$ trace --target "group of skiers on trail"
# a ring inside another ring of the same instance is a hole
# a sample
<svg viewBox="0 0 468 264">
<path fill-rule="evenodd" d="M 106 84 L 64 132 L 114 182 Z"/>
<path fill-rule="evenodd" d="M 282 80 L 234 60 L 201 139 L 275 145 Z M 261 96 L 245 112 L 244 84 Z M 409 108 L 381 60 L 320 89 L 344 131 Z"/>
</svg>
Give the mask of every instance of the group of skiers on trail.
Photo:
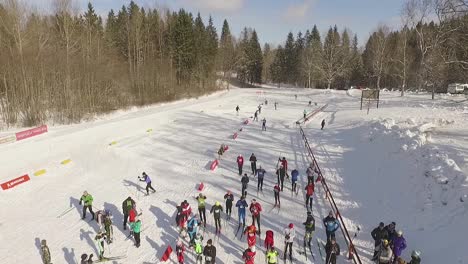
<svg viewBox="0 0 468 264">
<path fill-rule="evenodd" d="M 402 257 L 402 252 L 407 248 L 406 240 L 403 235 L 403 231 L 400 230 L 396 231 L 396 223 L 392 222 L 386 226 L 383 222 L 380 222 L 378 226 L 372 230 L 371 235 L 374 240 L 374 249 L 373 260 L 380 264 L 403 264 L 407 263 L 411 264 L 420 264 L 421 260 L 420 256 L 420 252 L 416 250 L 412 251 L 411 259 L 408 263 Z"/>
</svg>

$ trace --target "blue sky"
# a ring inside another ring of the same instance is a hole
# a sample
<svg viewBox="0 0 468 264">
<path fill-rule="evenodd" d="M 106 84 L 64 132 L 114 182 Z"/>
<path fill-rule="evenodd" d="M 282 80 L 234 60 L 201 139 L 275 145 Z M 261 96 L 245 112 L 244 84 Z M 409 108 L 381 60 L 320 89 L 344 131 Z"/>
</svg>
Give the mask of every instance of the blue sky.
<svg viewBox="0 0 468 264">
<path fill-rule="evenodd" d="M 400 19 L 400 11 L 404 0 L 136 0 L 137 4 L 147 7 L 166 7 L 172 10 L 177 10 L 182 7 L 194 13 L 200 12 L 206 22 L 209 14 L 213 16 L 216 27 L 220 33 L 223 20 L 227 19 L 234 35 L 239 37 L 241 29 L 245 26 L 255 28 L 262 43 L 267 42 L 275 44 L 282 44 L 290 30 L 296 35 L 299 30 L 303 32 L 317 24 L 321 33 L 325 32 L 330 26 L 337 25 L 341 31 L 345 26 L 358 35 L 360 44 L 363 45 L 371 33 L 381 22 L 393 28 L 399 27 Z M 91 0 L 99 14 L 106 14 L 111 8 L 118 9 L 123 5 L 127 5 L 131 0 Z M 88 1 L 84 0 L 76 0 L 84 8 Z M 32 2 L 49 1 L 47 0 L 28 0 Z"/>
</svg>

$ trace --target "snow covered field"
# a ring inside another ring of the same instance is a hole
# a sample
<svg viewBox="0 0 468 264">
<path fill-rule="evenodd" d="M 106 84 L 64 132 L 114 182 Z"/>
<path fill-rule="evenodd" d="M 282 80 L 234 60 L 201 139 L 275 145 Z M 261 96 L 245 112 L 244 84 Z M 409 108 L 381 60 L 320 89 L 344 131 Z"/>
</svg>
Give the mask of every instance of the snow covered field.
<svg viewBox="0 0 468 264">
<path fill-rule="evenodd" d="M 257 263 L 264 263 L 263 234 L 268 229 L 275 231 L 275 244 L 283 256 L 283 230 L 291 221 L 298 229 L 293 251 L 299 263 L 313 263 L 298 254 L 302 241 L 306 211 L 303 204 L 305 192 L 301 191 L 297 197 L 291 194 L 289 182 L 281 194 L 282 208 L 273 210 L 273 187 L 278 156 L 285 156 L 289 162 L 289 170 L 297 168 L 302 176 L 299 182 L 302 191 L 307 181 L 305 171 L 310 161 L 295 121 L 300 118 L 304 109 L 311 110 L 328 103 L 327 109 L 310 120 L 304 129 L 351 234 L 355 233 L 358 225 L 361 229 L 355 241 L 363 263 L 370 263 L 374 245 L 369 233 L 381 220 L 387 224 L 394 220 L 403 232 L 409 246 L 403 254 L 407 260 L 412 249 L 422 250 L 423 263 L 468 263 L 467 241 L 468 198 L 462 199 L 468 192 L 468 104 L 463 97 L 444 96 L 433 102 L 428 94 L 409 94 L 402 99 L 396 92 L 382 92 L 380 109 L 360 110 L 359 91 L 338 91 L 264 88 L 264 96 L 258 94 L 259 89 L 233 89 L 201 98 L 165 104 L 120 114 L 78 125 L 50 127 L 48 133 L 19 142 L 0 145 L 0 183 L 28 173 L 32 180 L 7 191 L 0 191 L 2 214 L 0 218 L 0 263 L 40 263 L 39 239 L 47 239 L 54 263 L 76 263 L 82 253 L 97 253 L 94 237 L 98 227 L 97 223 L 81 220 L 80 196 L 85 189 L 94 197 L 94 207 L 111 209 L 113 215 L 115 241 L 106 250 L 105 255 L 128 257 L 112 263 L 156 263 L 170 243 L 174 249 L 178 234 L 174 226 L 175 206 L 186 198 L 196 212 L 197 185 L 203 181 L 209 209 L 217 200 L 224 205 L 223 197 L 228 189 L 235 194 L 235 202 L 239 198 L 241 185 L 237 172 L 236 157 L 240 153 L 245 157 L 244 171 L 250 171 L 249 157 L 252 152 L 256 154 L 259 163 L 267 172 L 263 194 L 256 192 L 256 179 L 250 178 L 247 201 L 255 198 L 263 205 L 262 224 L 262 240 L 257 239 Z M 219 239 L 214 241 L 218 252 L 218 263 L 242 263 L 241 254 L 247 247 L 246 239 L 234 238 L 237 227 L 237 210 L 233 209 L 233 220 L 227 222 Z M 142 211 L 142 246 L 137 249 L 122 228 L 121 204 L 130 194 Z M 317 224 L 315 237 L 326 238 L 321 219 L 331 210 L 320 187 L 315 189 L 314 214 Z M 267 132 L 261 132 L 261 122 L 254 122 L 244 127 L 242 123 L 266 97 L 268 102 L 258 119 L 267 119 Z M 221 143 L 229 144 L 229 149 L 221 159 L 219 168 L 213 172 L 208 169 Z M 144 184 L 136 178 L 144 171 L 152 178 L 156 193 L 144 197 Z M 337 263 L 351 263 L 346 259 L 347 249 L 340 231 L 336 233 L 343 255 Z M 204 241 L 214 236 L 213 215 L 207 214 L 208 224 Z M 187 263 L 194 263 L 194 254 L 190 250 L 186 254 Z M 43 176 L 32 176 L 40 168 L 48 170 Z M 75 209 L 60 218 L 56 217 L 71 206 Z M 320 263 L 318 250 L 314 244 L 315 263 Z M 328 122 L 322 132 L 319 126 L 323 118 Z M 243 127 L 236 141 L 231 135 Z M 234 111 L 237 104 L 242 108 L 238 117 Z M 72 163 L 64 165 L 59 163 L 70 158 Z M 308 108 L 308 100 L 319 104 Z M 278 110 L 274 110 L 273 101 L 279 102 Z M 252 219 L 247 215 L 248 224 Z"/>
</svg>

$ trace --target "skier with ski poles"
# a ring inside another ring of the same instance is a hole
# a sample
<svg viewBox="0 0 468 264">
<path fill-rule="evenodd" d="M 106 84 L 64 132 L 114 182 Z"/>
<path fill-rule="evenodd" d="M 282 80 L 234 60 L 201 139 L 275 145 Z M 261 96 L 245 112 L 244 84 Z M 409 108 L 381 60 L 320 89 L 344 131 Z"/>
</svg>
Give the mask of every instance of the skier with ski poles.
<svg viewBox="0 0 468 264">
<path fill-rule="evenodd" d="M 195 252 L 196 256 L 196 263 L 198 264 L 198 263 L 202 264 L 203 256 L 203 237 L 201 233 L 197 233 L 196 237 L 194 241 Z"/>
<path fill-rule="evenodd" d="M 266 118 L 263 118 L 262 123 L 262 131 L 266 131 L 267 130 L 266 127 Z"/>
<path fill-rule="evenodd" d="M 266 234 L 264 241 L 264 246 L 267 250 L 273 247 L 274 245 L 274 232 L 272 230 L 268 230 L 267 229 Z"/>
<path fill-rule="evenodd" d="M 52 264 L 51 259 L 50 251 L 48 245 L 47 247 L 47 242 L 44 238 L 42 241 L 41 239 L 41 256 L 43 264 Z"/>
<path fill-rule="evenodd" d="M 310 182 L 314 182 L 314 178 L 317 173 L 317 176 L 319 172 L 316 167 L 314 163 L 310 163 L 310 165 L 307 169 L 306 171 L 308 180 L 308 185 Z"/>
<path fill-rule="evenodd" d="M 109 244 L 113 242 L 113 229 L 112 225 L 111 214 L 109 210 L 105 210 L 105 213 L 103 221 L 104 225 L 104 229 L 106 233 L 107 241 L 108 245 Z"/>
<path fill-rule="evenodd" d="M 289 248 L 289 258 L 291 262 L 292 260 L 292 248 L 295 236 L 295 231 L 293 223 L 290 223 L 286 229 L 284 230 L 285 242 L 285 247 L 283 259 L 286 260 L 288 248 Z"/>
<path fill-rule="evenodd" d="M 275 110 L 277 110 L 277 106 L 278 104 L 275 100 L 274 107 L 275 105 Z"/>
<path fill-rule="evenodd" d="M 242 222 L 242 226 L 245 227 L 246 207 L 247 209 L 248 205 L 246 201 L 244 196 L 241 196 L 240 201 L 239 199 L 236 203 L 236 206 L 238 210 L 239 228 L 241 225 Z"/>
<path fill-rule="evenodd" d="M 247 238 L 248 247 L 251 247 L 256 245 L 256 238 L 257 232 L 256 228 L 254 224 L 253 224 L 249 226 L 243 231 L 244 235 L 245 233 Z"/>
<path fill-rule="evenodd" d="M 249 160 L 251 163 L 251 165 L 252 175 L 256 175 L 257 168 L 256 165 L 257 159 L 255 155 L 254 154 L 253 152 L 252 154 L 249 159 Z"/>
<path fill-rule="evenodd" d="M 313 200 L 313 196 L 315 187 L 313 180 L 312 182 L 308 182 L 310 183 L 305 187 L 306 195 L 306 202 L 305 200 L 307 211 L 312 211 Z"/>
<path fill-rule="evenodd" d="M 246 173 L 245 173 L 243 177 L 241 178 L 242 190 L 242 195 L 247 196 L 247 191 L 246 191 L 248 183 L 249 183 L 249 178 Z"/>
<path fill-rule="evenodd" d="M 254 114 L 254 116 L 253 121 L 258 121 L 258 110 L 256 110 Z"/>
<path fill-rule="evenodd" d="M 266 172 L 262 167 L 263 166 L 259 166 L 259 169 L 255 172 L 257 172 L 257 192 L 259 191 L 263 191 L 263 184 L 264 176 Z"/>
<path fill-rule="evenodd" d="M 233 194 L 229 191 L 224 195 L 226 209 L 227 219 L 229 220 L 231 217 L 232 207 L 234 199 L 234 198 Z"/>
<path fill-rule="evenodd" d="M 138 219 L 137 221 L 131 224 L 131 228 L 133 232 L 133 234 L 135 241 L 135 245 L 138 249 L 140 246 L 140 241 L 141 224 L 141 220 Z"/>
<path fill-rule="evenodd" d="M 215 264 L 216 256 L 216 248 L 213 244 L 212 246 L 212 239 L 210 239 L 207 241 L 207 245 L 204 247 L 203 254 L 205 257 L 205 264 Z"/>
<path fill-rule="evenodd" d="M 86 217 L 86 209 L 88 209 L 92 216 L 92 219 L 90 220 L 94 220 L 94 217 L 95 215 L 92 209 L 93 205 L 92 207 L 93 197 L 86 191 L 84 191 L 82 196 L 80 199 L 79 205 L 82 205 L 80 204 L 84 203 L 82 214 L 82 219 L 85 219 Z"/>
<path fill-rule="evenodd" d="M 200 221 L 198 220 L 196 215 L 194 215 L 187 223 L 187 232 L 189 236 L 190 241 L 188 242 L 191 244 L 193 243 L 196 235 L 198 231 L 198 226 L 200 225 Z"/>
<path fill-rule="evenodd" d="M 242 172 L 244 160 L 243 156 L 240 153 L 239 156 L 237 158 L 237 162 L 239 173 L 239 175 L 242 175 Z"/>
<path fill-rule="evenodd" d="M 311 211 L 308 211 L 307 213 L 307 217 L 306 222 L 302 223 L 305 225 L 304 247 L 304 251 L 305 249 L 306 243 L 310 250 L 311 244 L 313 233 L 315 230 L 315 220 L 313 216 Z"/>
<path fill-rule="evenodd" d="M 274 189 L 274 193 L 275 203 L 274 207 L 278 206 L 279 209 L 281 205 L 280 200 L 280 188 L 277 183 L 276 185 L 275 183 Z"/>
<path fill-rule="evenodd" d="M 380 222 L 378 227 L 374 228 L 371 233 L 371 235 L 374 240 L 374 252 L 372 260 L 377 260 L 379 251 L 381 250 L 381 245 L 383 240 L 387 240 L 388 238 L 388 231 L 384 228 L 385 226 L 383 222 Z"/>
<path fill-rule="evenodd" d="M 267 251 L 266 256 L 266 260 L 267 264 L 277 264 L 278 262 L 278 258 L 279 254 L 277 250 L 273 247 L 272 247 Z"/>
<path fill-rule="evenodd" d="M 176 247 L 176 251 L 178 262 L 180 264 L 184 264 L 184 257 L 185 247 L 181 239 L 180 238 L 177 240 Z"/>
<path fill-rule="evenodd" d="M 210 213 L 214 215 L 214 218 L 216 230 L 216 234 L 221 233 L 221 213 L 223 212 L 223 208 L 220 203 L 220 202 L 217 201 L 214 206 L 211 207 Z"/>
<path fill-rule="evenodd" d="M 260 214 L 262 210 L 261 204 L 257 202 L 256 199 L 253 199 L 251 204 L 249 208 L 250 213 L 251 211 L 252 217 L 252 223 L 254 226 L 256 221 L 257 222 L 258 230 L 258 234 L 262 233 L 261 232 L 260 221 Z"/>
<path fill-rule="evenodd" d="M 98 247 L 99 253 L 99 260 L 103 260 L 104 258 L 104 242 L 106 238 L 105 237 L 105 233 L 101 231 L 99 231 L 95 237 L 95 241 Z"/>
<path fill-rule="evenodd" d="M 256 255 L 255 246 L 251 247 L 248 247 L 243 253 L 242 257 L 245 261 L 245 264 L 254 264 L 255 256 Z"/>
<path fill-rule="evenodd" d="M 283 191 L 284 183 L 285 174 L 286 172 L 284 167 L 282 163 L 279 168 L 278 168 L 276 172 L 278 180 L 277 182 L 281 185 L 281 191 Z"/>
<path fill-rule="evenodd" d="M 200 219 L 203 223 L 204 227 L 206 227 L 206 196 L 201 193 L 200 193 L 198 197 L 194 198 L 197 200 L 198 204 L 198 210 L 200 217 Z"/>
<path fill-rule="evenodd" d="M 326 230 L 327 240 L 328 242 L 330 239 L 331 238 L 335 238 L 335 233 L 338 229 L 340 225 L 338 220 L 333 216 L 333 211 L 330 211 L 328 216 L 325 218 L 323 220 L 324 225 Z"/>
<path fill-rule="evenodd" d="M 292 170 L 291 174 L 292 190 L 293 194 L 294 192 L 296 193 L 299 191 L 295 188 L 297 187 L 297 183 L 296 183 L 298 179 L 299 175 L 299 171 L 297 169 L 293 169 L 295 170 Z"/>
<path fill-rule="evenodd" d="M 283 157 L 280 161 L 285 171 L 286 172 L 284 172 L 287 178 L 289 179 L 288 168 L 288 163 L 285 157 Z"/>
<path fill-rule="evenodd" d="M 125 200 L 123 201 L 122 206 L 124 220 L 123 225 L 123 229 L 126 230 L 127 226 L 127 222 L 129 217 L 129 213 L 132 208 L 134 207 L 135 203 L 135 202 L 130 196 Z"/>
<path fill-rule="evenodd" d="M 139 180 L 144 182 L 148 185 L 146 185 L 146 191 L 148 196 L 149 194 L 149 189 L 151 189 L 154 194 L 156 192 L 154 188 L 153 188 L 151 184 L 152 182 L 150 177 L 144 172 L 142 174 L 142 177 L 138 177 Z"/>
<path fill-rule="evenodd" d="M 340 248 L 336 241 L 335 237 L 332 237 L 327 243 L 325 247 L 326 255 L 326 259 L 325 263 L 330 264 L 336 264 L 337 256 L 340 255 Z"/>
<path fill-rule="evenodd" d="M 322 131 L 325 125 L 325 119 L 323 119 L 321 123 L 321 129 Z"/>
</svg>

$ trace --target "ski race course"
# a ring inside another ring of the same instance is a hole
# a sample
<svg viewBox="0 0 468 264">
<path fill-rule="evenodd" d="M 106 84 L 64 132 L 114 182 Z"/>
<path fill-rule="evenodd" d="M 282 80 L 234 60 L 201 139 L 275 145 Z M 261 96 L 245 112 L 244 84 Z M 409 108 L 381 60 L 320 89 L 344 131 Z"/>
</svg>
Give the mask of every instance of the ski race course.
<svg viewBox="0 0 468 264">
<path fill-rule="evenodd" d="M 360 230 L 353 242 L 363 263 L 372 263 L 373 243 L 370 233 L 381 221 L 387 224 L 395 220 L 397 230 L 402 230 L 408 245 L 402 256 L 408 261 L 412 250 L 421 250 L 423 264 L 467 264 L 468 260 L 466 224 L 468 220 L 468 104 L 465 98 L 445 95 L 432 102 L 428 94 L 409 94 L 402 98 L 397 92 L 382 91 L 380 109 L 360 110 L 360 90 L 343 91 L 300 89 L 279 89 L 265 87 L 261 89 L 232 89 L 196 99 L 186 100 L 122 112 L 81 124 L 62 126 L 49 126 L 48 132 L 25 140 L 0 144 L 0 183 L 28 174 L 31 179 L 7 190 L 0 190 L 0 206 L 2 210 L 0 221 L 0 263 L 40 263 L 40 240 L 47 239 L 53 263 L 77 263 L 82 253 L 98 255 L 94 238 L 99 228 L 95 221 L 81 220 L 80 197 L 85 190 L 94 197 L 94 211 L 105 208 L 112 212 L 114 227 L 114 243 L 105 246 L 105 256 L 127 256 L 107 263 L 157 263 L 169 244 L 174 249 L 179 234 L 175 226 L 176 206 L 186 199 L 196 213 L 200 182 L 204 185 L 203 194 L 207 196 L 207 225 L 203 243 L 212 238 L 217 249 L 217 263 L 243 263 L 242 253 L 247 247 L 246 237 L 235 236 L 238 225 L 235 205 L 231 220 L 222 222 L 223 228 L 220 237 L 215 237 L 214 220 L 208 209 L 218 201 L 224 206 L 224 194 L 229 190 L 233 192 L 235 202 L 240 198 L 241 184 L 237 171 L 236 156 L 244 155 L 244 171 L 250 175 L 250 154 L 255 153 L 258 165 L 266 170 L 263 192 L 256 192 L 257 180 L 251 175 L 246 200 L 249 204 L 254 197 L 263 207 L 261 219 L 262 235 L 257 240 L 256 263 L 265 263 L 263 241 L 266 231 L 272 229 L 275 234 L 275 245 L 282 259 L 284 244 L 283 230 L 292 222 L 297 229 L 293 247 L 294 263 L 321 263 L 316 237 L 326 241 L 322 220 L 331 209 L 322 185 L 316 184 L 313 208 L 316 225 L 313 242 L 314 262 L 308 251 L 307 258 L 300 254 L 306 217 L 305 201 L 306 170 L 311 160 L 296 122 L 306 109 L 309 113 L 327 105 L 302 127 L 351 237 Z M 300 172 L 298 195 L 291 193 L 291 182 L 285 182 L 285 188 L 281 195 L 281 209 L 274 208 L 273 189 L 278 156 L 288 159 L 288 172 L 295 168 Z M 136 248 L 123 227 L 122 203 L 129 195 L 135 200 L 142 224 L 141 247 Z M 337 263 L 353 263 L 348 258 L 348 250 L 342 231 L 336 231 L 337 241 L 342 250 Z M 156 192 L 146 197 L 145 184 L 137 179 L 145 171 L 152 179 Z M 210 167 L 222 142 L 230 148 L 221 158 L 217 169 L 211 172 Z M 258 122 L 251 119 L 258 105 L 267 98 L 268 104 L 263 106 Z M 185 254 L 186 263 L 195 263 L 195 255 L 184 240 L 187 250 Z M 267 131 L 262 131 L 260 120 L 267 119 Z M 2 131 L 0 137 L 7 136 L 16 131 Z M 324 130 L 319 129 L 322 119 L 327 120 Z M 247 225 L 251 224 L 251 215 L 247 212 Z M 169 263 L 177 263 L 173 252 Z M 238 104 L 240 108 L 239 116 L 234 109 Z M 274 109 L 274 101 L 278 102 L 278 110 Z"/>
</svg>

